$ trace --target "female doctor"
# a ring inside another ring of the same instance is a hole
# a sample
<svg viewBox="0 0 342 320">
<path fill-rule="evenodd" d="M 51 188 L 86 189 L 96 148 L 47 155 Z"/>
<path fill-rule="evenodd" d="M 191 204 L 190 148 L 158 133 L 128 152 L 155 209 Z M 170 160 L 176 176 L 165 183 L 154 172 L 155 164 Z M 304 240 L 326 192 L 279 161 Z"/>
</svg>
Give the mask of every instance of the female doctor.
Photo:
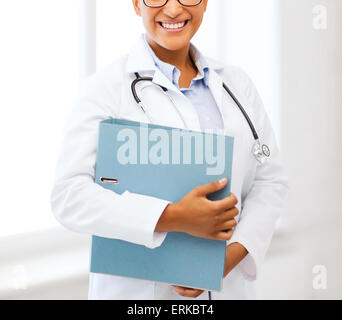
<svg viewBox="0 0 342 320">
<path fill-rule="evenodd" d="M 88 78 L 84 85 L 80 98 L 74 108 L 67 124 L 51 196 L 52 209 L 57 220 L 66 227 L 77 232 L 124 240 L 151 248 L 160 246 L 169 231 L 180 231 L 204 238 L 225 240 L 227 244 L 225 273 L 222 292 L 212 292 L 117 276 L 90 273 L 89 299 L 202 299 L 255 299 L 255 283 L 263 260 L 270 243 L 276 222 L 287 191 L 287 179 L 284 173 L 279 152 L 272 127 L 254 86 L 246 74 L 238 68 L 227 66 L 205 57 L 190 41 L 200 27 L 209 0 L 132 0 L 136 14 L 142 17 L 146 32 L 131 51 L 103 70 Z M 120 118 L 198 131 L 214 130 L 235 137 L 231 187 L 232 193 L 230 197 L 217 201 L 208 200 L 206 195 L 225 187 L 228 180 L 214 181 L 210 184 L 197 187 L 177 203 L 170 203 L 162 199 L 126 192 L 120 195 L 101 187 L 94 182 L 99 122 L 109 118 Z M 134 80 L 141 77 L 151 77 L 150 81 L 139 81 L 136 87 L 137 95 L 143 105 L 137 105 L 137 99 L 132 94 L 131 85 Z M 261 141 L 262 149 L 255 150 L 255 143 Z M 243 106 L 246 116 L 238 106 L 239 102 Z M 231 90 L 231 95 L 224 89 L 223 84 Z"/>
</svg>

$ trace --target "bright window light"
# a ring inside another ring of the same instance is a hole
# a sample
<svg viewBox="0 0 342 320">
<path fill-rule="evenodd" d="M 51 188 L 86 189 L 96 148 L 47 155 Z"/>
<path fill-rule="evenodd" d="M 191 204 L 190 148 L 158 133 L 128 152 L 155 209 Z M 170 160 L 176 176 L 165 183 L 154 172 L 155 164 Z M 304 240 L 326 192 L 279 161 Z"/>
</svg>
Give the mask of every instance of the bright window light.
<svg viewBox="0 0 342 320">
<path fill-rule="evenodd" d="M 0 62 L 0 105 L 1 167 L 0 236 L 9 235 L 38 230 L 53 226 L 58 224 L 51 212 L 49 200 L 59 148 L 61 143 L 65 119 L 73 104 L 78 92 L 79 75 L 78 62 L 78 31 L 79 1 L 61 0 L 12 0 L 10 1 L 0 1 L 0 37 L 1 41 Z"/>
<path fill-rule="evenodd" d="M 113 62 L 113 61 L 129 51 L 132 46 L 134 45 L 138 38 L 145 30 L 142 23 L 141 18 L 136 15 L 132 2 L 133 1 L 123 1 L 101 0 L 97 2 L 97 69 L 99 70 Z"/>
</svg>

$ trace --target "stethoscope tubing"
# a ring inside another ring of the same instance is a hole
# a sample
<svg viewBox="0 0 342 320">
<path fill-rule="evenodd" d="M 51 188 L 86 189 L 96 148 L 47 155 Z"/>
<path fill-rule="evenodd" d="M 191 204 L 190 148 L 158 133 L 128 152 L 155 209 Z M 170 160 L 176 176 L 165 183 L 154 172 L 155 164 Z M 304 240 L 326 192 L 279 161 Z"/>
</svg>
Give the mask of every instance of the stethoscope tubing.
<svg viewBox="0 0 342 320">
<path fill-rule="evenodd" d="M 245 110 L 239 101 L 233 93 L 225 83 L 223 81 L 223 87 L 225 90 L 233 100 L 240 110 L 248 123 L 249 126 L 252 132 L 254 138 L 257 142 L 259 139 L 259 137 L 253 124 L 253 123 Z M 154 78 L 150 77 L 141 77 L 136 71 L 135 76 L 136 74 L 136 79 L 132 82 L 131 87 L 132 93 L 134 97 L 135 100 L 140 107 L 142 103 L 142 102 L 137 93 L 135 88 L 136 88 L 137 83 L 141 82 L 142 81 L 148 81 L 152 82 Z M 169 91 L 168 90 L 168 89 L 160 85 L 158 86 L 165 92 Z M 144 108 L 143 111 L 145 112 Z"/>
<path fill-rule="evenodd" d="M 249 125 L 252 132 L 255 140 L 259 140 L 259 137 L 253 124 L 250 118 L 245 110 L 239 101 L 233 93 L 225 83 L 223 81 L 223 86 L 227 93 L 228 93 L 235 103 L 237 105 L 244 116 Z"/>
<path fill-rule="evenodd" d="M 141 102 L 140 98 L 139 97 L 136 92 L 136 90 L 135 88 L 137 83 L 143 81 L 148 81 L 152 82 L 153 80 L 153 78 L 151 77 L 142 77 L 138 74 L 140 73 L 135 73 L 136 77 L 136 79 L 132 82 L 131 87 L 132 93 L 137 103 L 140 104 Z M 159 85 L 163 90 L 165 92 L 169 91 L 164 87 Z"/>
</svg>

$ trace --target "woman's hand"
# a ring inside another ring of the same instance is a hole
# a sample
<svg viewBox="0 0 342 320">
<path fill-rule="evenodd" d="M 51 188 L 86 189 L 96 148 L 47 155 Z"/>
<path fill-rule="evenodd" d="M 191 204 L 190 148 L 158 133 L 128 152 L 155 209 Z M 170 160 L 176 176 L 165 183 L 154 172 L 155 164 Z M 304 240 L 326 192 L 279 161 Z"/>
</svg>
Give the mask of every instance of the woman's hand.
<svg viewBox="0 0 342 320">
<path fill-rule="evenodd" d="M 234 217 L 238 215 L 239 211 L 235 206 L 238 202 L 234 194 L 221 200 L 213 201 L 209 200 L 206 196 L 224 188 L 227 183 L 227 179 L 223 179 L 206 185 L 199 186 L 194 189 L 178 202 L 174 204 L 168 204 L 159 220 L 155 232 L 166 232 L 170 231 L 179 232 L 184 232 L 197 237 L 218 240 L 230 240 L 232 236 L 233 230 L 237 223 Z"/>
<path fill-rule="evenodd" d="M 235 242 L 227 246 L 226 251 L 225 266 L 224 277 L 226 277 L 239 263 L 248 253 L 248 252 L 244 246 L 239 243 Z M 172 286 L 175 288 L 173 292 L 177 293 L 182 296 L 187 297 L 197 298 L 198 296 L 204 292 L 204 290 L 190 288 L 179 286 Z"/>
<path fill-rule="evenodd" d="M 187 297 L 197 298 L 198 296 L 204 292 L 204 290 L 190 288 L 179 286 L 173 286 L 174 288 L 174 292 L 182 296 Z"/>
</svg>

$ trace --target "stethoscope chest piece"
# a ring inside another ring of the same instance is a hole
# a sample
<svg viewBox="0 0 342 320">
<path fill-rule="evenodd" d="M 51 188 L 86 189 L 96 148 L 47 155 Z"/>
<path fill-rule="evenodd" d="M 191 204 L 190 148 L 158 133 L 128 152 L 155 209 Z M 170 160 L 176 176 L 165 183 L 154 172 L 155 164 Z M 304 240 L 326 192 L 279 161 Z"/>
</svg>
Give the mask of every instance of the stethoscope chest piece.
<svg viewBox="0 0 342 320">
<path fill-rule="evenodd" d="M 263 146 L 262 144 L 262 149 L 263 153 L 266 157 L 270 157 L 270 150 L 268 146 L 264 144 Z"/>
<path fill-rule="evenodd" d="M 266 160 L 266 159 L 270 157 L 270 150 L 268 146 L 264 144 L 265 145 L 261 145 L 259 140 L 256 140 L 252 148 L 252 153 L 256 159 L 260 164 L 263 164 Z"/>
</svg>

